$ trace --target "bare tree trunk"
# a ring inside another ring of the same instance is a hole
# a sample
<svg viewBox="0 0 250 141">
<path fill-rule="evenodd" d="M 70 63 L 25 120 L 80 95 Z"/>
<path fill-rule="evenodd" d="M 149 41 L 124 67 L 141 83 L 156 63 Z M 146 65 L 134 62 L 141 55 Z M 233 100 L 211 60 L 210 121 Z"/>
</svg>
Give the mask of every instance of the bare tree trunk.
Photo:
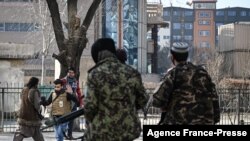
<svg viewBox="0 0 250 141">
<path fill-rule="evenodd" d="M 65 23 L 65 25 L 68 30 L 68 39 L 65 39 L 64 32 L 63 34 L 62 22 L 60 16 L 57 0 L 46 0 L 50 11 L 53 25 L 59 53 L 58 55 L 54 54 L 53 53 L 53 57 L 59 61 L 61 65 L 60 79 L 61 78 L 67 75 L 67 69 L 70 67 L 74 67 L 76 70 L 76 75 L 77 79 L 79 79 L 80 73 L 79 69 L 80 67 L 80 61 L 82 53 L 88 41 L 86 35 L 88 29 L 95 14 L 95 13 L 101 2 L 101 0 L 93 0 L 93 1 L 88 11 L 84 20 L 83 21 L 82 25 L 80 25 L 81 18 L 76 17 L 77 11 L 77 0 L 69 0 L 67 1 L 68 9 L 68 23 Z"/>
</svg>

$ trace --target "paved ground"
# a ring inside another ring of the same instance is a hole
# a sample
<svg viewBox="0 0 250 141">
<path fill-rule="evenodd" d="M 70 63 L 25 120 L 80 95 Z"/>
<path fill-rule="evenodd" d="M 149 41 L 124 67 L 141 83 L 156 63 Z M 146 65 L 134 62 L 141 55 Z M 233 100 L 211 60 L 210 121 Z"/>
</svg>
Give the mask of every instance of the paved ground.
<svg viewBox="0 0 250 141">
<path fill-rule="evenodd" d="M 12 141 L 13 139 L 13 135 L 15 134 L 11 133 L 0 133 L 0 141 Z M 56 141 L 55 137 L 54 132 L 43 132 L 43 133 L 45 140 L 46 141 Z M 80 132 L 75 132 L 72 134 L 76 137 L 80 136 L 83 134 Z M 31 138 L 27 138 L 27 139 L 22 140 L 24 141 L 33 141 L 33 139 Z M 142 141 L 142 137 L 139 138 L 133 141 Z M 68 141 L 70 140 L 66 140 L 64 141 Z M 76 140 L 79 141 L 81 140 Z"/>
</svg>

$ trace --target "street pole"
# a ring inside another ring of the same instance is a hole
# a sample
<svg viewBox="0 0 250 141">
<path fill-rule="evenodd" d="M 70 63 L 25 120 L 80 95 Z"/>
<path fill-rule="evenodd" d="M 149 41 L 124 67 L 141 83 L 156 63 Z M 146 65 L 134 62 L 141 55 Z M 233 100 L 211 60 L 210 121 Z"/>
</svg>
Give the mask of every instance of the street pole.
<svg viewBox="0 0 250 141">
<path fill-rule="evenodd" d="M 122 18 L 123 20 L 123 13 L 122 15 L 123 11 L 122 13 L 123 9 L 123 5 L 122 7 L 123 3 L 123 0 L 119 0 L 118 5 L 118 48 L 121 48 L 119 49 L 123 48 L 123 33 L 122 28 L 123 30 L 122 22 L 123 24 Z"/>
<path fill-rule="evenodd" d="M 157 73 L 158 71 L 157 72 L 158 68 L 158 42 L 157 44 L 158 38 L 158 28 L 157 24 L 154 24 L 152 30 L 152 32 L 153 46 L 154 50 L 152 56 L 152 73 Z"/>
</svg>

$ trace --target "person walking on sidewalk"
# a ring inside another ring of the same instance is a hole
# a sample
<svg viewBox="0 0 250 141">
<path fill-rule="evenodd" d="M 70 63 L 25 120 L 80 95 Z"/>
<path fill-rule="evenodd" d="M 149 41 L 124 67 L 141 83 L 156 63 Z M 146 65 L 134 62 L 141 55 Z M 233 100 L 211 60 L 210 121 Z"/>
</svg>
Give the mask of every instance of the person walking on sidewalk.
<svg viewBox="0 0 250 141">
<path fill-rule="evenodd" d="M 40 102 L 41 98 L 40 93 L 37 87 L 39 80 L 39 79 L 35 77 L 31 77 L 29 80 L 29 81 L 23 89 L 21 95 L 21 104 L 19 112 L 17 116 L 18 116 L 17 122 L 19 126 L 19 127 L 16 132 L 15 132 L 13 141 L 21 141 L 25 138 L 32 137 L 34 141 L 44 141 L 44 138 L 40 129 L 40 128 L 42 124 L 41 123 L 42 117 L 39 112 L 40 110 Z"/>
</svg>

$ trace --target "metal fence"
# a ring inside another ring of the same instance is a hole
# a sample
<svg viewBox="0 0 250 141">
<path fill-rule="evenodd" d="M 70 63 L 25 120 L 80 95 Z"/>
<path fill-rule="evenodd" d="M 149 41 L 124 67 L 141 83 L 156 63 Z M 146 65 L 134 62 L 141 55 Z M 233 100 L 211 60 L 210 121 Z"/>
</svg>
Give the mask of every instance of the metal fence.
<svg viewBox="0 0 250 141">
<path fill-rule="evenodd" d="M 250 89 L 217 89 L 219 97 L 219 101 L 221 110 L 221 119 L 219 124 L 224 125 L 239 125 L 241 124 L 250 125 Z M 18 111 L 20 103 L 20 94 L 23 87 L 0 87 L 0 132 L 14 132 L 17 127 L 15 114 L 17 110 Z M 143 125 L 151 125 L 156 124 L 159 122 L 161 110 L 154 107 L 150 107 L 148 112 L 147 119 L 144 119 L 144 116 L 142 112 L 139 113 L 139 116 Z M 53 88 L 50 86 L 44 86 L 39 88 L 43 96 L 48 96 Z M 85 120 L 83 115 L 76 120 L 80 126 L 80 129 L 84 129 Z M 48 117 L 50 112 L 49 106 L 45 111 L 45 117 Z M 45 130 L 48 131 L 53 131 L 53 127 Z"/>
</svg>

